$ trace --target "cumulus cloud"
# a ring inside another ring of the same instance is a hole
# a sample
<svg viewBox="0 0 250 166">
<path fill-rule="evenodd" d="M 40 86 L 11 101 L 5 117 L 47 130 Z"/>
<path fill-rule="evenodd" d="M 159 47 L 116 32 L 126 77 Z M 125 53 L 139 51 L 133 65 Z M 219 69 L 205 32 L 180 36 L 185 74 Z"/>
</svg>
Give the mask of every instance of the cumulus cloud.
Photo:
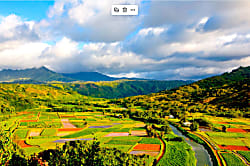
<svg viewBox="0 0 250 166">
<path fill-rule="evenodd" d="M 48 16 L 50 17 L 48 26 L 53 28 L 53 32 L 56 30 L 57 34 L 64 35 L 76 41 L 85 41 L 108 42 L 112 42 L 121 40 L 125 39 L 127 35 L 134 31 L 141 21 L 141 18 L 138 16 L 122 17 L 124 16 L 111 16 L 111 6 L 114 4 L 140 4 L 140 0 L 104 0 L 106 1 L 100 0 L 87 0 L 81 1 L 73 0 L 74 1 L 63 0 L 59 1 L 55 2 L 54 6 L 50 8 Z"/>
<path fill-rule="evenodd" d="M 90 43 L 86 44 L 79 50 L 75 42 L 67 38 L 63 38 L 63 39 L 53 46 L 48 48 L 44 50 L 42 55 L 40 57 L 43 61 L 47 61 L 47 65 L 51 68 L 57 71 L 64 72 L 90 71 L 96 71 L 109 74 L 118 74 L 124 72 L 132 72 L 135 70 L 141 70 L 143 66 L 152 63 L 151 59 L 144 58 L 143 56 L 136 54 L 132 52 L 127 52 L 121 51 L 121 47 L 120 43 Z M 65 49 L 67 52 L 62 51 Z"/>
<path fill-rule="evenodd" d="M 7 41 L 3 43 L 0 43 L 0 69 L 5 69 L 7 68 L 16 69 L 36 67 L 44 65 L 44 62 L 39 60 L 39 57 L 44 49 L 48 47 L 48 45 L 44 43 L 38 42 L 28 42 L 26 43 L 14 41 Z"/>
<path fill-rule="evenodd" d="M 1 41 L 12 40 L 23 40 L 34 41 L 39 39 L 39 37 L 37 33 L 35 32 L 34 27 L 35 22 L 33 21 L 22 21 L 22 19 L 20 17 L 13 14 L 6 17 L 0 17 L 0 43 Z"/>
</svg>

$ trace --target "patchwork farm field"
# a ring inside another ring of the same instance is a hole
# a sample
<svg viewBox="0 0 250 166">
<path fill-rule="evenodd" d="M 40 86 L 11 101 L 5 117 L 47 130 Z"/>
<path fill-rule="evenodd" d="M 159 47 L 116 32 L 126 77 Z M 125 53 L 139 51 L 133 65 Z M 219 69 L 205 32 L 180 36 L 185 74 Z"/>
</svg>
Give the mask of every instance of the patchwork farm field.
<svg viewBox="0 0 250 166">
<path fill-rule="evenodd" d="M 145 154 L 149 155 L 149 163 L 159 156 L 162 144 L 159 138 L 153 138 L 147 137 L 146 129 L 144 128 L 145 124 L 143 122 L 137 121 L 127 118 L 121 119 L 108 113 L 96 112 L 23 112 L 10 117 L 8 120 L 0 122 L 0 126 L 9 126 L 9 127 L 14 135 L 14 140 L 23 150 L 25 154 L 29 155 L 49 149 L 55 149 L 57 145 L 62 146 L 66 142 L 78 140 L 85 140 L 90 141 L 96 139 L 100 141 L 101 147 L 116 148 L 124 152 L 136 155 L 140 154 Z"/>
<path fill-rule="evenodd" d="M 246 118 L 236 118 L 216 117 L 208 115 L 201 113 L 193 113 L 190 117 L 192 116 L 192 119 L 197 119 L 202 122 L 203 125 L 199 125 L 199 129 L 196 131 L 190 131 L 190 127 L 181 127 L 190 133 L 195 135 L 199 137 L 208 143 L 212 149 L 218 156 L 220 160 L 228 165 L 249 165 L 250 143 L 250 120 Z M 179 120 L 175 119 L 168 119 L 174 123 L 179 123 Z"/>
</svg>

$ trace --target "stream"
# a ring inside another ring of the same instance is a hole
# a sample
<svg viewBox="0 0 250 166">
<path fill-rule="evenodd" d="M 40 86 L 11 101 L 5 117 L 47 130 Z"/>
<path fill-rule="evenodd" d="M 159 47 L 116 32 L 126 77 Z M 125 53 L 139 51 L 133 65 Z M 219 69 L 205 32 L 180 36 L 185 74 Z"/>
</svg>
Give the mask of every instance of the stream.
<svg viewBox="0 0 250 166">
<path fill-rule="evenodd" d="M 203 166 L 207 165 L 208 166 L 212 166 L 213 164 L 210 156 L 206 149 L 201 145 L 191 140 L 181 133 L 177 128 L 170 124 L 169 125 L 172 129 L 174 133 L 175 134 L 179 136 L 184 138 L 184 139 L 192 148 L 195 153 L 195 156 L 197 160 L 197 164 L 195 165 L 199 166 Z"/>
</svg>

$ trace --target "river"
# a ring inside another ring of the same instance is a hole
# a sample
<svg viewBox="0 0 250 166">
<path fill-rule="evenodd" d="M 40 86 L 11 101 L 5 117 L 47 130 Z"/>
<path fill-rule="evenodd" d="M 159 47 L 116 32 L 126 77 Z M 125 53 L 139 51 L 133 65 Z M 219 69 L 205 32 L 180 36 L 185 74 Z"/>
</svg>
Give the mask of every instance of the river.
<svg viewBox="0 0 250 166">
<path fill-rule="evenodd" d="M 212 166 L 213 164 L 210 156 L 206 149 L 201 145 L 191 140 L 181 133 L 177 128 L 172 125 L 169 124 L 169 125 L 172 129 L 174 133 L 175 134 L 179 136 L 184 138 L 186 142 L 190 145 L 195 153 L 195 156 L 197 160 L 197 164 L 195 165 L 199 166 L 203 166 L 207 165 L 208 166 Z"/>
</svg>

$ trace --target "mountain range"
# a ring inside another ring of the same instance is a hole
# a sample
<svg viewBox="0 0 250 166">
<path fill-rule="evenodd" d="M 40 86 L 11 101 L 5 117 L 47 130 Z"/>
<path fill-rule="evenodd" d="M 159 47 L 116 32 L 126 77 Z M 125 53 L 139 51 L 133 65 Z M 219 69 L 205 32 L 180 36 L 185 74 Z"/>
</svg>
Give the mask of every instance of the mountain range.
<svg viewBox="0 0 250 166">
<path fill-rule="evenodd" d="M 45 82 L 58 81 L 63 82 L 84 81 L 95 81 L 93 82 L 100 81 L 111 81 L 123 79 L 130 79 L 128 78 L 120 78 L 110 77 L 106 75 L 96 72 L 88 72 L 68 73 L 59 73 L 52 71 L 47 68 L 43 66 L 44 67 L 36 68 L 25 69 L 19 70 L 5 69 L 1 71 L 0 72 L 0 82 L 24 83 L 38 83 Z"/>
</svg>

